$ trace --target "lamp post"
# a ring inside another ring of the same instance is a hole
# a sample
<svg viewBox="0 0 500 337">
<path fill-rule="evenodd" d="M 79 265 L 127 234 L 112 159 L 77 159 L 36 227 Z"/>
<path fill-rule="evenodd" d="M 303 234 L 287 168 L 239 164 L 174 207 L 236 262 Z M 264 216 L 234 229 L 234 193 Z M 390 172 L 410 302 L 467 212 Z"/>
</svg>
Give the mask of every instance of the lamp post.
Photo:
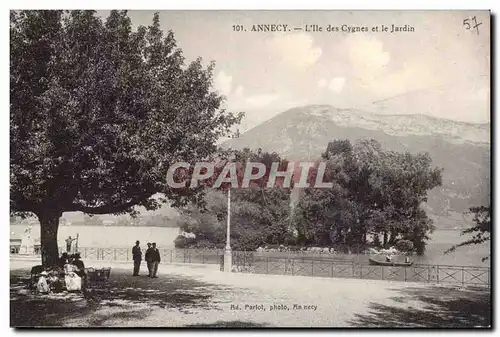
<svg viewBox="0 0 500 337">
<path fill-rule="evenodd" d="M 227 223 L 226 244 L 224 254 L 224 272 L 231 272 L 232 270 L 232 252 L 230 244 L 230 215 L 231 217 L 230 209 L 231 195 L 230 191 L 231 191 L 230 187 L 228 188 L 227 209 Z"/>
<path fill-rule="evenodd" d="M 231 187 L 228 187 L 227 200 L 227 223 L 226 244 L 224 254 L 224 272 L 231 272 L 232 270 L 232 251 L 230 243 L 230 228 L 231 214 L 230 210 L 231 202 Z M 240 133 L 238 129 L 236 133 L 232 138 L 239 138 Z M 231 151 L 232 147 L 229 147 L 229 151 Z"/>
</svg>

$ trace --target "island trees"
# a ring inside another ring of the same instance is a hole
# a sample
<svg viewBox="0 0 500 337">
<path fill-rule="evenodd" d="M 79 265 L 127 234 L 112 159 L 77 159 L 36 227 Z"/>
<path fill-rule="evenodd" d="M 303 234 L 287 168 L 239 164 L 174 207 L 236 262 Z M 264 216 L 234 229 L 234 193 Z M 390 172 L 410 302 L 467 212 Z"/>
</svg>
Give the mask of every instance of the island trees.
<svg viewBox="0 0 500 337">
<path fill-rule="evenodd" d="M 12 214 L 37 215 L 41 225 L 42 263 L 50 266 L 58 259 L 57 238 L 59 219 L 64 211 L 81 211 L 88 214 L 122 213 L 133 212 L 135 206 L 143 206 L 147 209 L 156 209 L 168 199 L 176 206 L 200 199 L 201 188 L 169 188 L 165 181 L 169 165 L 179 161 L 192 162 L 209 159 L 217 152 L 216 141 L 229 132 L 229 128 L 242 118 L 219 109 L 223 98 L 211 90 L 213 64 L 204 69 L 201 58 L 187 65 L 171 31 L 165 35 L 160 28 L 159 16 L 155 15 L 150 27 L 141 26 L 134 32 L 126 11 L 113 11 L 104 22 L 92 11 L 23 11 L 10 13 L 10 205 Z M 159 192 L 164 197 L 156 198 Z"/>
<path fill-rule="evenodd" d="M 328 163 L 324 179 L 333 183 L 333 189 L 305 189 L 296 208 L 295 222 L 301 241 L 325 245 L 336 243 L 357 246 L 366 244 L 368 234 L 383 236 L 383 245 L 393 244 L 400 239 L 410 240 L 418 253 L 422 254 L 428 234 L 433 229 L 432 222 L 427 216 L 421 205 L 427 200 L 427 192 L 441 183 L 441 169 L 431 167 L 431 158 L 426 154 L 399 153 L 382 149 L 379 143 L 373 140 L 361 140 L 353 145 L 347 140 L 338 140 L 330 143 L 322 157 Z"/>
</svg>

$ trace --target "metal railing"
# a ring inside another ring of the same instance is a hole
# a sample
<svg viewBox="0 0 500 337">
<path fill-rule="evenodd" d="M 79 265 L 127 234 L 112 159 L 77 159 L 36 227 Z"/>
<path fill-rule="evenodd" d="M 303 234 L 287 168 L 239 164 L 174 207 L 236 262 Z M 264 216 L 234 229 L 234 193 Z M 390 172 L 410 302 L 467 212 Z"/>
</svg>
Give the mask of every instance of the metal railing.
<svg viewBox="0 0 500 337">
<path fill-rule="evenodd" d="M 247 273 L 310 276 L 344 278 L 355 278 L 381 280 L 386 280 L 448 284 L 485 286 L 490 287 L 491 279 L 491 268 L 485 267 L 442 265 L 423 265 L 415 264 L 409 267 L 372 265 L 351 260 L 342 260 L 334 257 L 322 258 L 318 256 L 302 257 L 293 256 L 285 257 L 279 257 L 263 256 L 254 252 L 243 252 L 233 251 L 233 271 Z M 224 261 L 223 256 L 224 250 L 184 249 L 159 249 L 162 262 L 170 263 L 219 264 L 222 271 Z M 83 260 L 122 261 L 132 261 L 132 248 L 105 248 L 79 247 L 79 251 Z M 64 251 L 61 246 L 60 251 Z"/>
<path fill-rule="evenodd" d="M 491 277 L 490 268 L 486 267 L 439 265 L 420 265 L 416 264 L 408 267 L 400 266 L 391 266 L 373 265 L 351 261 L 328 259 L 315 259 L 260 257 L 253 257 L 249 255 L 233 254 L 233 269 L 237 272 L 263 274 L 292 275 L 343 278 L 352 278 L 414 282 L 421 282 L 443 284 L 486 286 L 490 287 Z"/>
<path fill-rule="evenodd" d="M 220 262 L 219 256 L 224 254 L 222 250 L 172 249 L 159 249 L 162 262 L 179 263 L 189 263 L 212 264 L 219 264 Z M 80 252 L 82 260 L 118 261 L 132 261 L 132 248 L 105 248 L 83 247 L 79 247 L 77 252 Z M 59 247 L 59 252 L 61 253 L 66 251 L 64 247 Z M 39 255 L 41 251 L 37 250 L 34 254 Z M 13 253 L 11 250 L 11 254 L 17 255 L 19 252 Z M 143 260 L 144 256 L 145 251 L 143 251 Z"/>
</svg>

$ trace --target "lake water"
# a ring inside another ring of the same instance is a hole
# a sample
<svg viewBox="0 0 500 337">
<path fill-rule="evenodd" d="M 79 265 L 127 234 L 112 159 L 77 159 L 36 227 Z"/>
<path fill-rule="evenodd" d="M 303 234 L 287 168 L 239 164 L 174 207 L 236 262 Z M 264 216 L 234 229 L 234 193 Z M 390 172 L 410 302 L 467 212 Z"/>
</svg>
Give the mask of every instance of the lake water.
<svg viewBox="0 0 500 337">
<path fill-rule="evenodd" d="M 180 228 L 154 227 L 80 226 L 59 226 L 58 241 L 60 247 L 65 246 L 65 240 L 68 236 L 75 237 L 79 234 L 79 247 L 112 248 L 131 248 L 137 239 L 144 248 L 146 242 L 156 242 L 159 248 L 166 249 L 174 248 L 174 240 L 180 232 Z M 482 258 L 490 255 L 490 242 L 484 244 L 462 247 L 451 253 L 445 255 L 444 252 L 453 245 L 466 240 L 471 236 L 461 236 L 459 230 L 436 230 L 432 235 L 432 239 L 428 242 L 425 255 L 420 257 L 414 256 L 414 262 L 420 264 L 447 265 L 474 266 L 490 267 L 490 261 L 481 262 Z M 10 225 L 11 238 L 21 238 L 28 225 Z M 354 256 L 345 257 L 368 263 L 368 255 Z M 35 239 L 40 237 L 40 226 L 32 226 L 32 234 Z M 322 259 L 329 256 L 321 255 Z M 340 257 L 335 254 L 331 257 Z"/>
<path fill-rule="evenodd" d="M 145 246 L 147 242 L 156 242 L 158 248 L 169 249 L 174 247 L 173 241 L 180 233 L 180 228 L 159 227 L 107 226 L 60 226 L 58 233 L 58 243 L 60 247 L 65 247 L 65 241 L 70 235 L 73 239 L 79 234 L 78 245 L 80 247 L 111 248 L 130 248 L 134 245 L 136 240 L 140 241 L 141 245 Z M 29 225 L 10 225 L 11 237 L 21 239 L 25 230 Z M 40 226 L 32 226 L 32 235 L 35 239 L 40 237 Z"/>
</svg>

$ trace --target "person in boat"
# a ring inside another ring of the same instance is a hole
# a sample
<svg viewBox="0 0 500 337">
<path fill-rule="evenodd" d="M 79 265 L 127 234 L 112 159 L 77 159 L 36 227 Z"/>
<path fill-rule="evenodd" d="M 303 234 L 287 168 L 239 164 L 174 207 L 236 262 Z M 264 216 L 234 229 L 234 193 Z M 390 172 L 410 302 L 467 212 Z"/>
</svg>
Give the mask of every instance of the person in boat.
<svg viewBox="0 0 500 337">
<path fill-rule="evenodd" d="M 406 256 L 405 261 L 405 263 L 410 263 L 410 259 L 409 256 Z"/>
<path fill-rule="evenodd" d="M 386 255 L 386 262 L 392 262 L 392 256 L 390 255 Z"/>
</svg>

